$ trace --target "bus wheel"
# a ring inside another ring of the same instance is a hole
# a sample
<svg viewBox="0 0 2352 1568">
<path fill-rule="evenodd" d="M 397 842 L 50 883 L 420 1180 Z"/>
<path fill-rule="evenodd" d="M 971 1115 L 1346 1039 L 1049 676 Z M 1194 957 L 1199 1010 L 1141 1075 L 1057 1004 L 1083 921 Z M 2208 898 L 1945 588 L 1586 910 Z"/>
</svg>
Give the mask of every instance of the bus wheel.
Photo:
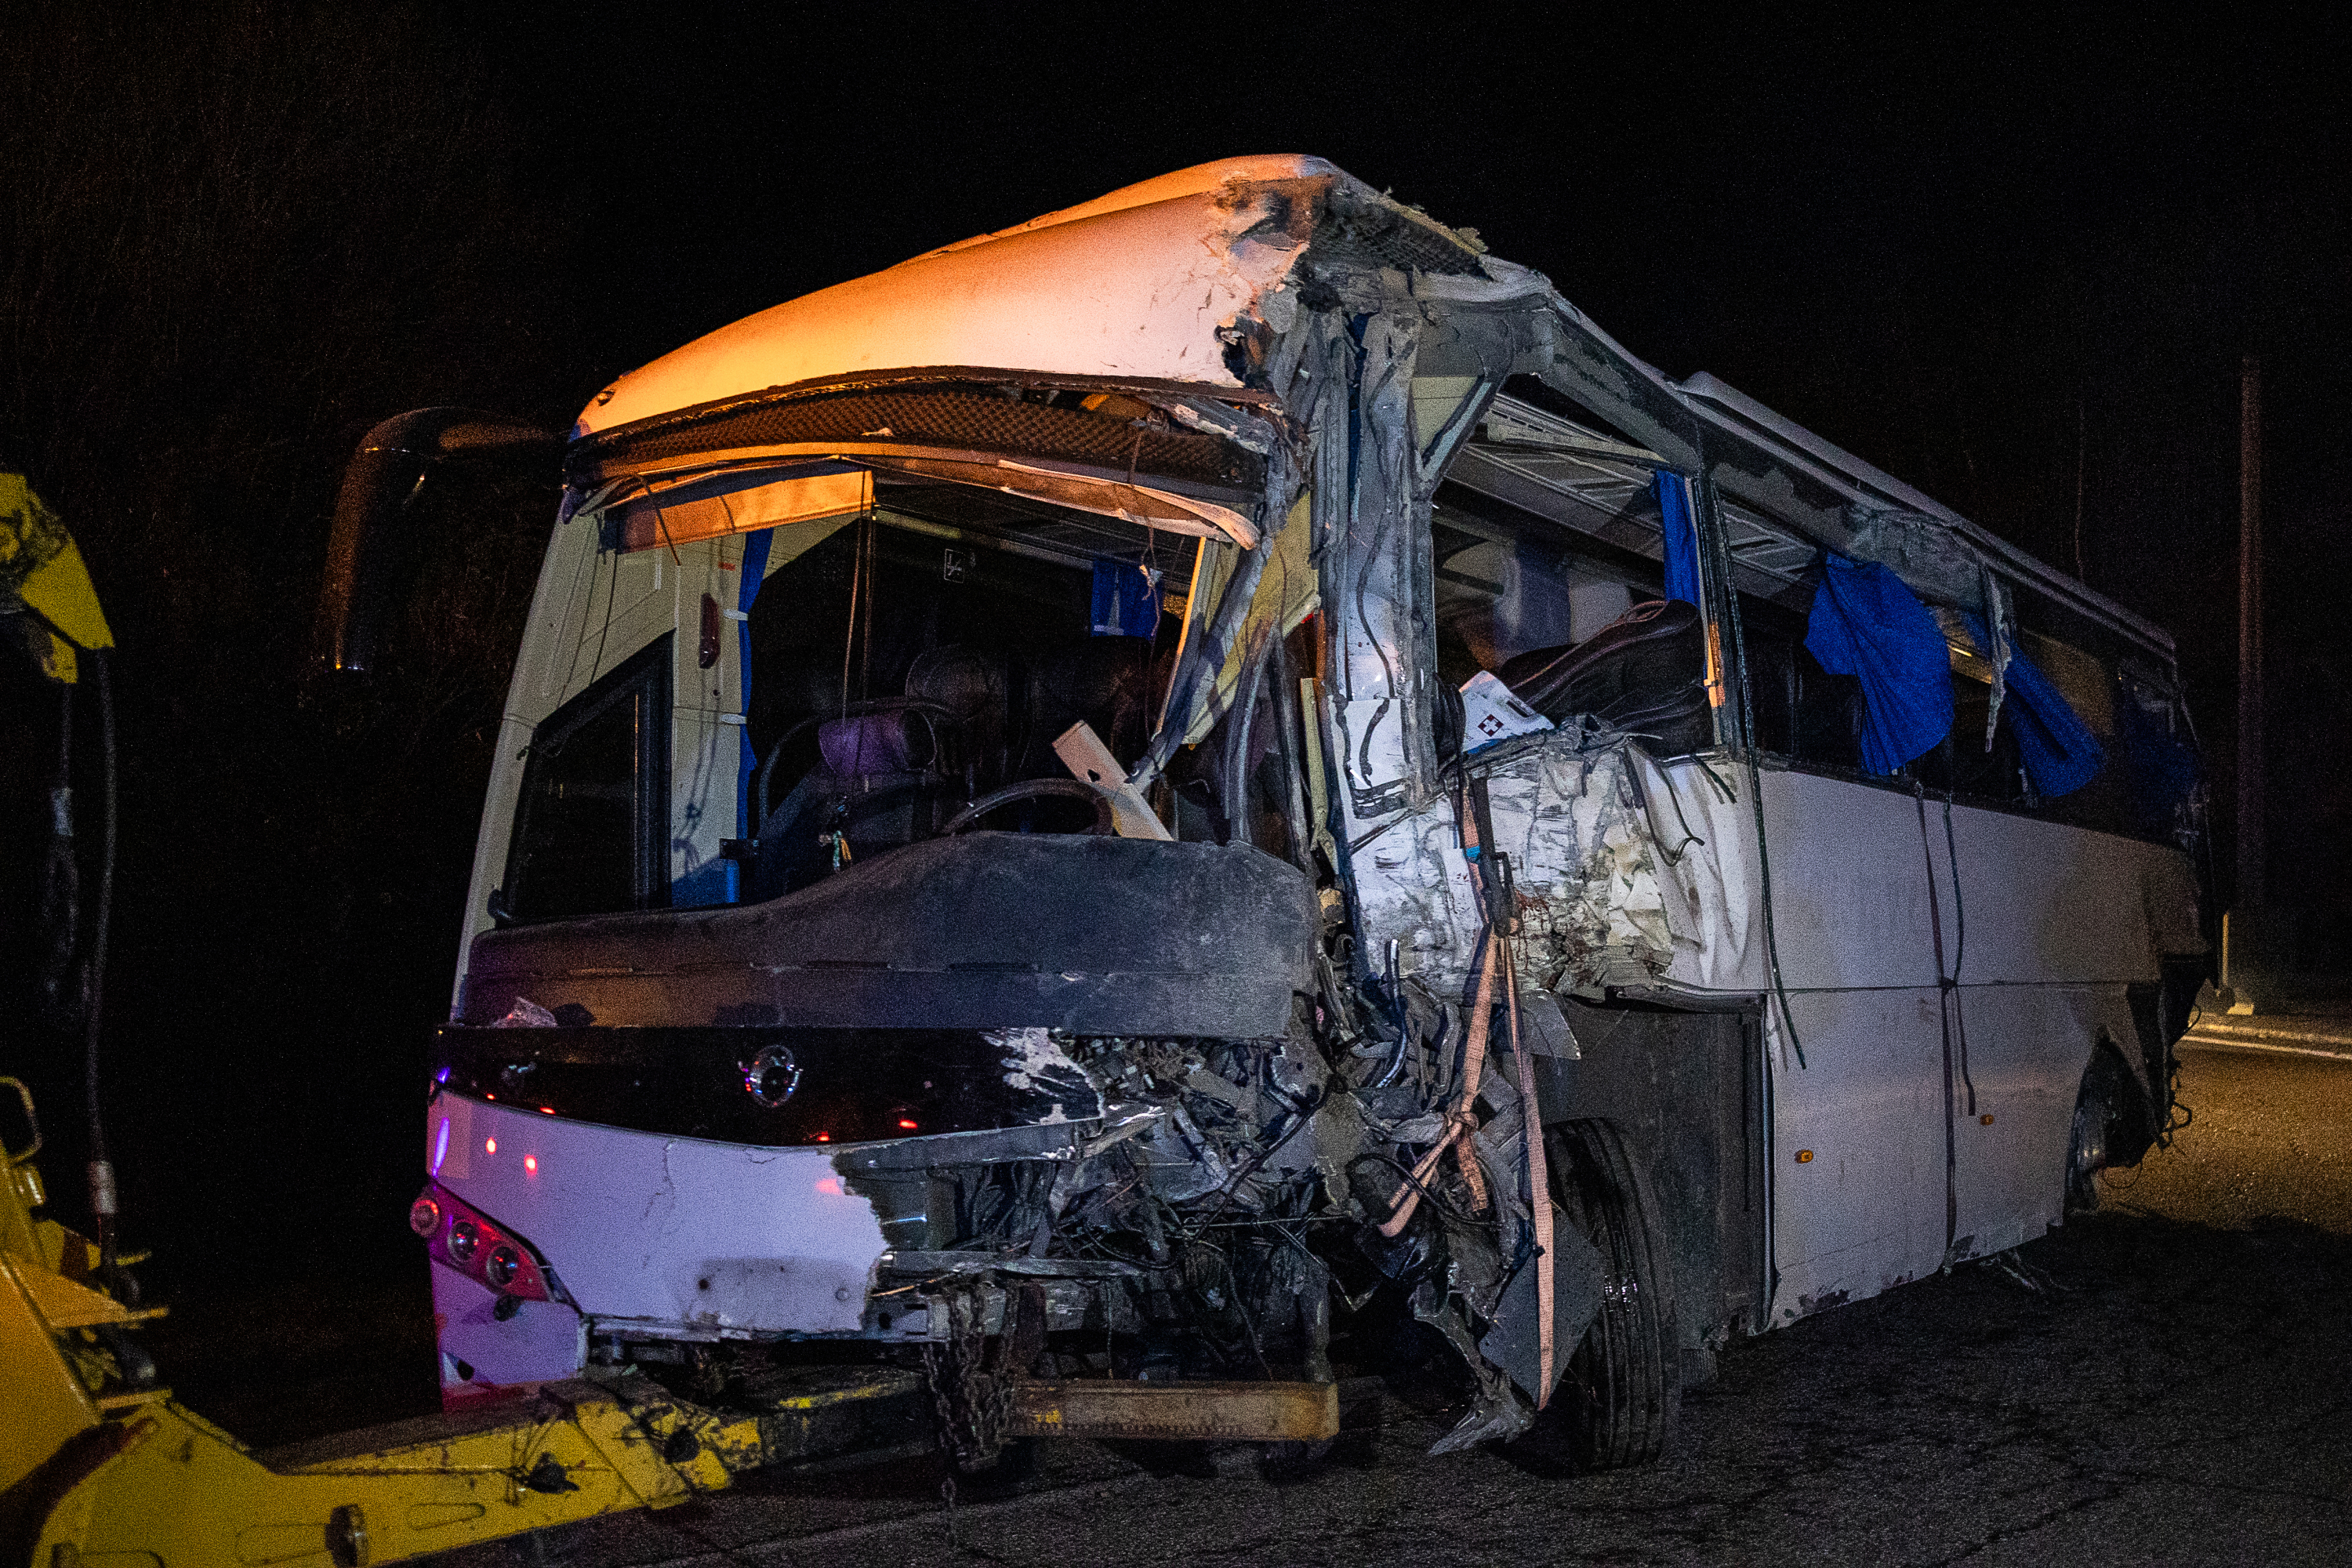
<svg viewBox="0 0 2352 1568">
<path fill-rule="evenodd" d="M 2096 1176 L 2101 1170 L 2136 1164 L 2155 1138 L 2139 1089 L 2112 1047 L 2103 1043 L 2095 1047 L 2084 1075 L 2072 1123 L 2063 1209 L 2068 1215 L 2095 1213 L 2100 1205 Z"/>
<path fill-rule="evenodd" d="M 1553 1196 L 1570 1219 L 1594 1245 L 1603 1260 L 1602 1303 L 1538 1423 L 1541 1436 L 1564 1447 L 1576 1470 L 1588 1471 L 1651 1463 L 1663 1448 L 1675 1387 L 1667 1271 L 1662 1227 L 1644 1183 L 1639 1179 L 1621 1132 L 1612 1121 L 1590 1120 L 1564 1122 L 1546 1131 Z"/>
</svg>

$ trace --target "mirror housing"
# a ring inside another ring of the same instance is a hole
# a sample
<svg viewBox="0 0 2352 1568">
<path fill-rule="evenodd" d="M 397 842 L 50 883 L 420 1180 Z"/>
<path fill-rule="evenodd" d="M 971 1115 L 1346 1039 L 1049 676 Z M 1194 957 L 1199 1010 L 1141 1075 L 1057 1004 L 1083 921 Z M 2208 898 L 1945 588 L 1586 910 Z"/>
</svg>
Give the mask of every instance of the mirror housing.
<svg viewBox="0 0 2352 1568">
<path fill-rule="evenodd" d="M 414 541 L 408 523 L 409 505 L 436 468 L 448 461 L 468 459 L 512 463 L 559 458 L 564 437 L 511 416 L 467 408 L 428 407 L 406 412 L 378 424 L 364 436 L 345 471 L 333 514 L 331 541 L 317 616 L 317 658 L 320 673 L 367 675 L 374 667 L 386 597 L 413 554 Z"/>
</svg>

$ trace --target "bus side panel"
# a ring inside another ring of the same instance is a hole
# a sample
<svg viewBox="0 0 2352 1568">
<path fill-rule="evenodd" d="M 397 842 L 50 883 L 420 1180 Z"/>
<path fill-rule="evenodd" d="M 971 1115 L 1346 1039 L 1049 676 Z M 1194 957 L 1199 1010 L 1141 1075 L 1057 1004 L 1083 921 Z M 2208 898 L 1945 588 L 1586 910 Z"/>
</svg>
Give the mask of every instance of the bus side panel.
<svg viewBox="0 0 2352 1568">
<path fill-rule="evenodd" d="M 1950 841 L 1943 834 L 1941 803 L 1929 802 L 1930 845 L 1942 906 L 1948 968 L 1964 984 L 2047 984 L 2156 983 L 2160 954 L 2202 952 L 2194 869 L 2186 855 L 2171 847 L 2043 820 L 1968 807 L 1952 808 Z M 1950 868 L 1957 849 L 1958 900 L 1952 900 Z"/>
<path fill-rule="evenodd" d="M 2126 987 L 2157 982 L 2164 955 L 2200 951 L 2193 869 L 2184 855 L 2166 847 L 2016 816 L 1959 806 L 1936 867 L 1948 970 L 1960 983 L 1953 1003 L 1957 1229 L 1956 1256 L 1982 1256 L 2033 1238 L 2062 1218 L 2073 1113 L 2085 1066 L 2103 1035 L 2135 1074 L 2146 1071 Z M 1931 838 L 1940 838 L 1941 805 L 1930 806 Z"/>
<path fill-rule="evenodd" d="M 1931 988 L 1791 993 L 1787 998 L 1805 1058 L 1801 1068 L 1777 1016 L 1771 1021 L 1774 1265 L 1778 1272 L 1770 1315 L 1776 1323 L 1869 1296 L 1938 1268 L 1946 1244 L 1945 1103 L 1937 993 Z"/>
<path fill-rule="evenodd" d="M 1777 952 L 1796 1040 L 1771 1009 L 1773 1255 L 1778 1274 L 1769 1317 L 1775 1323 L 1871 1295 L 1939 1265 L 1946 1237 L 1945 1100 L 1934 938 L 1917 805 L 1905 795 L 1845 780 L 1789 771 L 1762 773 Z"/>
<path fill-rule="evenodd" d="M 2037 1237 L 2063 1216 L 2065 1173 L 2074 1107 L 2088 1057 L 2102 1031 L 2118 1042 L 2129 1061 L 2135 1037 L 2128 1001 L 2121 987 L 1991 985 L 1966 987 L 1955 994 L 1956 1258 L 1985 1256 Z"/>
<path fill-rule="evenodd" d="M 1938 979 L 1917 805 L 1908 795 L 1849 781 L 1792 772 L 1765 772 L 1762 776 L 1777 951 L 1784 986 L 1795 989 L 1936 985 Z M 1752 836 L 1740 852 L 1753 854 Z"/>
</svg>

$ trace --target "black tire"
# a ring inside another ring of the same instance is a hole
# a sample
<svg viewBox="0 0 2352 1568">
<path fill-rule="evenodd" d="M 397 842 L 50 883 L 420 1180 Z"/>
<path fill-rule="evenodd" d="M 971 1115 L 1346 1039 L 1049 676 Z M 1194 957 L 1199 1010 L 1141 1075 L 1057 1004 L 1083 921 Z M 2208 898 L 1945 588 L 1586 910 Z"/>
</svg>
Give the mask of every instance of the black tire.
<svg viewBox="0 0 2352 1568">
<path fill-rule="evenodd" d="M 1546 1140 L 1553 1195 L 1570 1219 L 1601 1253 L 1603 1268 L 1601 1308 L 1572 1355 L 1551 1401 L 1538 1418 L 1538 1437 L 1549 1447 L 1564 1446 L 1576 1470 L 1590 1471 L 1652 1463 L 1662 1453 L 1677 1387 L 1669 1278 L 1662 1227 L 1653 1202 L 1615 1124 L 1595 1120 L 1565 1122 L 1547 1130 Z"/>
<path fill-rule="evenodd" d="M 2135 1165 L 2155 1139 L 2143 1094 L 2129 1070 L 2111 1047 L 2102 1044 L 2095 1047 L 2082 1079 L 2071 1130 L 2063 1211 L 2067 1215 L 2095 1213 L 2100 1205 L 2096 1173 L 2109 1168 Z"/>
</svg>

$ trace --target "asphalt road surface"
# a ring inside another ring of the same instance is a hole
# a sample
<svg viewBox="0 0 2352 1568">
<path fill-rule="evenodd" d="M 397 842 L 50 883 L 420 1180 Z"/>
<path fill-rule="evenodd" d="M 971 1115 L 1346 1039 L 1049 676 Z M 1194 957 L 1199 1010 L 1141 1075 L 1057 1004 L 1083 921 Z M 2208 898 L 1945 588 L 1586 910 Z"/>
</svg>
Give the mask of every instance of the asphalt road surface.
<svg viewBox="0 0 2352 1568">
<path fill-rule="evenodd" d="M 1666 1460 L 1651 1469 L 1563 1479 L 1530 1474 L 1494 1453 L 1424 1457 L 1453 1416 L 1434 1390 L 1392 1390 L 1317 1475 L 1279 1486 L 1259 1477 L 1244 1451 L 1149 1453 L 1077 1443 L 1048 1445 L 1037 1476 L 1012 1500 L 945 1507 L 936 1469 L 917 1463 L 801 1481 L 773 1480 L 657 1515 L 618 1518 L 437 1559 L 444 1568 L 488 1568 L 537 1560 L 583 1568 L 975 1562 L 1071 1568 L 1090 1564 L 1779 1563 L 2279 1563 L 2352 1562 L 2352 1058 L 2191 1047 L 2181 1082 L 2196 1120 L 2172 1148 L 2106 1180 L 2102 1211 L 2021 1250 L 2027 1281 L 1976 1265 L 1729 1348 L 1713 1386 L 1688 1394 Z"/>
</svg>

